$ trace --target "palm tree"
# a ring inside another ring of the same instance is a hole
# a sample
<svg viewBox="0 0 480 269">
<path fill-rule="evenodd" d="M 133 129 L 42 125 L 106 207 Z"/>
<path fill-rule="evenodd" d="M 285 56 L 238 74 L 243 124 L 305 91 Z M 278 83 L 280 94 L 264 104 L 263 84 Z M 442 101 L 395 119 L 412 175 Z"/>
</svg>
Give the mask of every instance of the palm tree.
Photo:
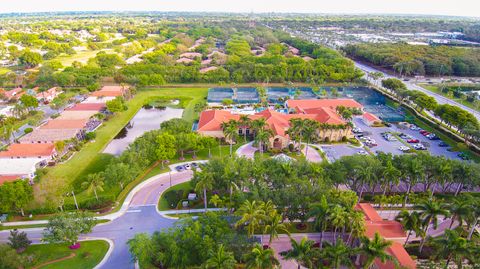
<svg viewBox="0 0 480 269">
<path fill-rule="evenodd" d="M 370 184 L 374 183 L 377 177 L 375 170 L 376 167 L 369 165 L 365 165 L 367 166 L 360 166 L 356 168 L 357 174 L 357 176 L 361 183 L 358 201 L 359 202 L 361 201 L 363 192 L 364 190 L 364 185 L 366 184 Z"/>
<path fill-rule="evenodd" d="M 290 238 L 291 244 L 292 249 L 289 250 L 280 254 L 287 260 L 296 260 L 298 265 L 298 269 L 300 269 L 302 265 L 308 268 L 313 268 L 313 261 L 315 257 L 315 251 L 313 247 L 315 242 L 307 239 L 307 237 L 303 237 L 300 242 L 298 242 L 292 238 Z"/>
<path fill-rule="evenodd" d="M 205 266 L 206 268 L 223 269 L 231 269 L 235 268 L 236 261 L 232 252 L 226 251 L 223 244 L 220 244 L 216 252 L 212 251 L 210 251 L 210 258 L 206 261 Z"/>
<path fill-rule="evenodd" d="M 269 234 L 269 245 L 271 244 L 274 238 L 278 238 L 279 233 L 285 233 L 289 235 L 289 232 L 287 228 L 287 224 L 283 223 L 281 223 L 282 219 L 281 215 L 277 214 L 272 215 L 274 216 L 269 217 L 269 218 L 266 225 L 265 224 L 264 232 L 265 234 Z"/>
<path fill-rule="evenodd" d="M 236 214 L 242 218 L 238 222 L 237 220 L 236 226 L 245 225 L 247 228 L 247 232 L 249 236 L 253 236 L 255 229 L 259 227 L 261 223 L 265 218 L 265 212 L 262 207 L 255 201 L 250 202 L 249 200 L 246 200 L 240 207 L 237 211 Z"/>
<path fill-rule="evenodd" d="M 433 239 L 433 245 L 435 248 L 435 254 L 437 257 L 446 258 L 446 263 L 444 268 L 447 269 L 450 262 L 452 259 L 457 266 L 457 268 L 462 268 L 463 260 L 470 257 L 471 251 L 469 251 L 473 248 L 473 244 L 469 244 L 468 240 L 461 237 L 456 231 L 446 229 L 444 236 Z"/>
<path fill-rule="evenodd" d="M 337 237 L 337 232 L 339 228 L 341 228 L 345 227 L 347 219 L 347 213 L 343 207 L 338 205 L 336 205 L 336 206 L 332 208 L 329 215 L 329 219 L 328 219 L 330 223 L 334 228 L 334 240 L 336 243 Z"/>
<path fill-rule="evenodd" d="M 256 244 L 250 253 L 246 254 L 244 258 L 246 262 L 246 269 L 272 269 L 276 268 L 280 263 L 275 257 L 273 249 L 269 248 L 265 249 L 259 244 Z"/>
<path fill-rule="evenodd" d="M 383 195 L 387 194 L 386 193 L 387 189 L 390 190 L 390 189 L 391 184 L 398 184 L 400 180 L 401 174 L 401 172 L 393 165 L 391 160 L 388 160 L 385 165 L 382 173 L 383 185 Z"/>
<path fill-rule="evenodd" d="M 452 229 L 452 227 L 455 221 L 458 221 L 461 227 L 463 223 L 469 216 L 473 211 L 473 206 L 470 199 L 465 199 L 464 197 L 460 197 L 455 199 L 454 200 L 451 204 L 450 204 L 448 209 L 452 215 L 450 224 L 449 229 Z"/>
<path fill-rule="evenodd" d="M 305 127 L 303 130 L 303 135 L 306 141 L 307 141 L 305 155 L 309 154 L 308 153 L 308 149 L 310 142 L 316 138 L 317 137 L 316 135 L 319 128 L 319 124 L 317 121 L 313 120 L 305 119 L 307 120 L 303 120 L 306 122 Z"/>
<path fill-rule="evenodd" d="M 480 207 L 476 206 L 474 206 L 472 209 L 471 213 L 467 219 L 468 225 L 470 229 L 467 239 L 469 240 L 471 239 L 477 225 L 478 225 L 480 218 Z M 480 203 L 480 199 L 475 197 L 471 197 L 468 199 L 472 199 L 472 204 L 474 205 L 478 205 Z"/>
<path fill-rule="evenodd" d="M 349 230 L 349 235 L 347 239 L 347 244 L 353 243 L 352 237 L 353 238 L 358 238 L 364 235 L 365 231 L 365 217 L 363 213 L 359 211 L 351 211 L 353 212 L 348 212 L 347 217 L 347 226 L 350 231 Z"/>
<path fill-rule="evenodd" d="M 384 240 L 378 233 L 375 233 L 374 238 L 370 240 L 369 238 L 365 237 L 360 238 L 361 244 L 359 249 L 359 253 L 365 257 L 365 261 L 362 268 L 367 269 L 371 267 L 376 259 L 379 259 L 383 263 L 389 260 L 393 260 L 393 257 L 388 254 L 387 250 L 392 244 L 392 242 Z"/>
<path fill-rule="evenodd" d="M 196 177 L 198 178 L 198 182 L 197 182 L 195 187 L 195 191 L 203 191 L 203 198 L 204 202 L 205 214 L 207 211 L 207 204 L 208 206 L 207 197 L 207 189 L 211 189 L 213 186 L 213 179 L 214 181 L 213 175 L 211 172 L 203 171 L 199 171 L 201 172 L 196 172 Z"/>
<path fill-rule="evenodd" d="M 307 215 L 307 218 L 314 218 L 314 227 L 320 231 L 320 248 L 322 248 L 323 236 L 325 231 L 327 227 L 329 216 L 329 210 L 331 206 L 327 201 L 326 196 L 322 195 L 319 202 L 312 204 Z"/>
<path fill-rule="evenodd" d="M 449 211 L 447 210 L 445 205 L 437 201 L 432 199 L 433 200 L 428 200 L 414 206 L 414 210 L 419 210 L 423 227 L 423 234 L 422 241 L 419 248 L 419 250 L 421 253 L 425 242 L 425 240 L 428 235 L 427 233 L 429 225 L 432 224 L 434 229 L 437 229 L 438 223 L 438 218 L 441 214 L 446 217 L 449 215 Z"/>
<path fill-rule="evenodd" d="M 266 119 L 264 118 L 259 118 L 252 121 L 251 121 L 250 125 L 252 129 L 254 132 L 254 139 L 256 136 L 256 134 L 258 130 L 262 130 L 266 128 L 267 124 Z"/>
<path fill-rule="evenodd" d="M 87 189 L 87 193 L 91 193 L 93 191 L 97 201 L 98 201 L 98 198 L 97 191 L 102 192 L 103 192 L 104 179 L 102 174 L 100 173 L 96 173 L 92 174 L 89 174 L 86 181 L 82 183 L 82 187 Z"/>
<path fill-rule="evenodd" d="M 244 140 L 246 143 L 246 128 L 248 128 L 250 124 L 251 121 L 248 115 L 242 114 L 239 119 L 239 122 L 240 126 L 245 130 L 243 130 Z"/>
<path fill-rule="evenodd" d="M 263 153 L 264 145 L 268 143 L 270 138 L 273 136 L 273 132 L 269 129 L 261 129 L 257 131 L 255 138 L 255 143 L 257 143 L 259 147 L 261 153 L 263 156 Z"/>
<path fill-rule="evenodd" d="M 230 146 L 230 157 L 232 157 L 233 147 L 233 143 L 237 140 L 238 136 L 238 125 L 237 121 L 233 120 L 229 120 L 231 121 L 221 123 L 221 128 L 222 128 L 226 141 L 227 139 Z"/>
<path fill-rule="evenodd" d="M 347 245 L 341 239 L 335 244 L 330 244 L 329 242 L 325 242 L 326 244 L 324 251 L 322 253 L 322 257 L 328 261 L 331 268 L 337 269 L 345 267 L 350 268 L 354 268 L 354 264 L 352 261 L 351 256 L 354 254 L 355 250 L 351 248 Z"/>
<path fill-rule="evenodd" d="M 402 210 L 396 217 L 395 219 L 400 222 L 405 230 L 408 230 L 408 233 L 404 246 L 407 244 L 412 233 L 412 232 L 416 232 L 417 236 L 421 233 L 419 231 L 421 227 L 420 226 L 420 216 L 418 212 L 414 211 L 410 213 L 406 210 Z"/>
<path fill-rule="evenodd" d="M 405 199 L 403 205 L 404 207 L 408 201 L 409 195 L 413 186 L 418 182 L 420 178 L 423 178 L 425 173 L 424 168 L 420 162 L 418 158 L 411 158 L 408 164 L 407 170 L 406 175 L 407 173 L 407 191 L 405 195 Z"/>
</svg>

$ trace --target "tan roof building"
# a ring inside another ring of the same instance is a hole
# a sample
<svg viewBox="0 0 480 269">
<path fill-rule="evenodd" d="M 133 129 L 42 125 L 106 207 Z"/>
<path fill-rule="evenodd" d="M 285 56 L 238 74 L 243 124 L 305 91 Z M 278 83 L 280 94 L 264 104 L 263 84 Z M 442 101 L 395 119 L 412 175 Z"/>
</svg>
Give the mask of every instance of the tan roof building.
<svg viewBox="0 0 480 269">
<path fill-rule="evenodd" d="M 60 119 L 55 119 L 47 122 L 47 124 L 41 126 L 40 129 L 83 129 L 86 125 L 88 121 L 89 120 L 83 119 L 66 120 Z"/>
<path fill-rule="evenodd" d="M 76 137 L 82 131 L 79 129 L 35 129 L 34 131 L 20 138 L 19 142 L 23 144 L 42 143 L 54 143 L 57 141 L 61 141 L 71 139 Z"/>
<path fill-rule="evenodd" d="M 66 111 L 62 112 L 58 118 L 55 119 L 57 120 L 87 120 L 91 118 L 91 117 L 99 112 L 96 111 L 88 110 L 86 111 Z"/>
</svg>

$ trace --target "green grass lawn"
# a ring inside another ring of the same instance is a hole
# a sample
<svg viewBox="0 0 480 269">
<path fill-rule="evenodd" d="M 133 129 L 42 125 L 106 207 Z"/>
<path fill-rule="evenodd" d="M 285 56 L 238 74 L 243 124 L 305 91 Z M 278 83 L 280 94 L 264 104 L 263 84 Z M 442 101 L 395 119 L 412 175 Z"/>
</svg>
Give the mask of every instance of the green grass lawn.
<svg viewBox="0 0 480 269">
<path fill-rule="evenodd" d="M 189 192 L 189 191 L 193 189 L 194 188 L 190 185 L 190 181 L 182 183 L 173 186 L 165 190 L 160 199 L 159 198 L 158 209 L 161 211 L 167 210 L 171 210 L 166 199 L 165 200 L 164 194 L 168 192 L 169 191 L 174 191 L 183 190 L 184 192 L 184 194 Z"/>
<path fill-rule="evenodd" d="M 96 240 L 94 241 L 85 241 L 81 242 L 81 248 L 74 250 L 69 249 L 67 244 L 48 244 L 32 245 L 27 248 L 23 255 L 33 255 L 33 260 L 26 268 L 32 268 L 50 261 L 70 256 L 72 252 L 75 253 L 75 257 L 40 267 L 43 269 L 65 268 L 74 269 L 78 269 L 93 268 L 102 260 L 109 248 L 109 244 L 105 241 L 101 240 Z"/>
<path fill-rule="evenodd" d="M 46 175 L 42 177 L 41 183 L 35 185 L 35 206 L 42 205 L 45 200 L 52 192 L 57 190 L 56 186 L 69 187 L 71 183 L 83 178 L 91 172 L 101 171 L 111 158 L 110 155 L 101 153 L 106 146 L 116 135 L 133 117 L 143 105 L 153 101 L 157 98 L 181 98 L 191 100 L 185 106 L 183 117 L 184 119 L 193 121 L 197 116 L 194 107 L 196 103 L 203 101 L 207 94 L 207 88 L 160 88 L 158 89 L 145 89 L 139 90 L 136 96 L 132 99 L 128 101 L 128 110 L 123 112 L 118 113 L 97 129 L 96 134 L 95 142 L 88 143 L 67 162 L 48 169 Z"/>
<path fill-rule="evenodd" d="M 470 108 L 478 111 L 479 109 L 472 103 L 460 98 L 457 98 L 449 96 L 441 91 L 439 87 L 438 86 L 421 84 L 418 86 L 420 86 L 430 91 L 441 95 L 468 107 Z"/>
<path fill-rule="evenodd" d="M 113 50 L 110 49 L 104 49 L 106 50 L 83 51 L 75 53 L 77 54 L 69 55 L 63 54 L 53 59 L 60 61 L 64 67 L 68 67 L 70 66 L 76 61 L 83 63 L 85 63 L 91 58 L 95 57 L 98 52 L 103 51 L 108 52 Z"/>
<path fill-rule="evenodd" d="M 0 67 L 0 75 L 6 74 L 7 73 L 11 71 L 10 69 L 4 67 Z"/>
</svg>

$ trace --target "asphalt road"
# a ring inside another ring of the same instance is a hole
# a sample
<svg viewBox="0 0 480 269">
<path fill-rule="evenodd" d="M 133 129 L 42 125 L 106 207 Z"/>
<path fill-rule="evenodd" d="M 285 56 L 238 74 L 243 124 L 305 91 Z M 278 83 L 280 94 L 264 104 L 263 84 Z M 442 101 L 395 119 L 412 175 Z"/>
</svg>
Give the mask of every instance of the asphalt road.
<svg viewBox="0 0 480 269">
<path fill-rule="evenodd" d="M 170 178 L 169 174 L 164 174 L 142 187 L 133 197 L 127 210 L 119 217 L 107 223 L 98 225 L 89 234 L 81 236 L 80 240 L 84 239 L 107 238 L 114 242 L 113 249 L 105 264 L 100 267 L 103 269 L 129 269 L 134 268 L 132 257 L 128 249 L 127 241 L 132 238 L 138 233 L 151 233 L 173 226 L 176 220 L 163 217 L 156 211 L 156 206 L 161 195 L 170 185 Z M 171 174 L 171 179 L 172 185 L 181 183 L 190 180 L 192 176 L 193 172 L 189 170 L 184 172 Z M 43 229 L 39 228 L 34 229 L 25 229 L 28 235 L 29 239 L 36 243 L 41 243 Z M 0 243 L 8 241 L 9 231 L 0 231 Z"/>
<path fill-rule="evenodd" d="M 413 90 L 417 90 L 425 93 L 426 94 L 435 98 L 438 104 L 448 104 L 457 106 L 471 113 L 480 121 L 480 113 L 475 110 L 461 104 L 457 102 L 447 98 L 439 94 L 432 92 L 417 85 L 411 82 L 403 81 L 406 85 L 408 89 Z M 382 71 L 366 65 L 355 61 L 355 66 L 363 71 L 367 73 L 376 72 L 380 72 L 384 74 L 384 78 L 393 78 L 402 79 L 383 72 Z M 377 80 L 369 79 L 370 81 L 375 82 L 380 86 L 381 80 Z"/>
</svg>

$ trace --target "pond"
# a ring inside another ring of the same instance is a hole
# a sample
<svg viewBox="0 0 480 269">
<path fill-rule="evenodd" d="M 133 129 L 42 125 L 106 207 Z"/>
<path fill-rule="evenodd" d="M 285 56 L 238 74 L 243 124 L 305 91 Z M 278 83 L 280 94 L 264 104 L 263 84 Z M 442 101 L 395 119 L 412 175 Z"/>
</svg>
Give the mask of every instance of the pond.
<svg viewBox="0 0 480 269">
<path fill-rule="evenodd" d="M 147 106 L 139 110 L 135 116 L 132 119 L 107 146 L 103 152 L 108 154 L 119 155 L 127 148 L 129 144 L 133 142 L 136 138 L 149 131 L 154 130 L 159 128 L 162 122 L 175 118 L 182 118 L 183 109 L 172 108 L 168 107 L 164 108 L 155 108 Z"/>
</svg>

